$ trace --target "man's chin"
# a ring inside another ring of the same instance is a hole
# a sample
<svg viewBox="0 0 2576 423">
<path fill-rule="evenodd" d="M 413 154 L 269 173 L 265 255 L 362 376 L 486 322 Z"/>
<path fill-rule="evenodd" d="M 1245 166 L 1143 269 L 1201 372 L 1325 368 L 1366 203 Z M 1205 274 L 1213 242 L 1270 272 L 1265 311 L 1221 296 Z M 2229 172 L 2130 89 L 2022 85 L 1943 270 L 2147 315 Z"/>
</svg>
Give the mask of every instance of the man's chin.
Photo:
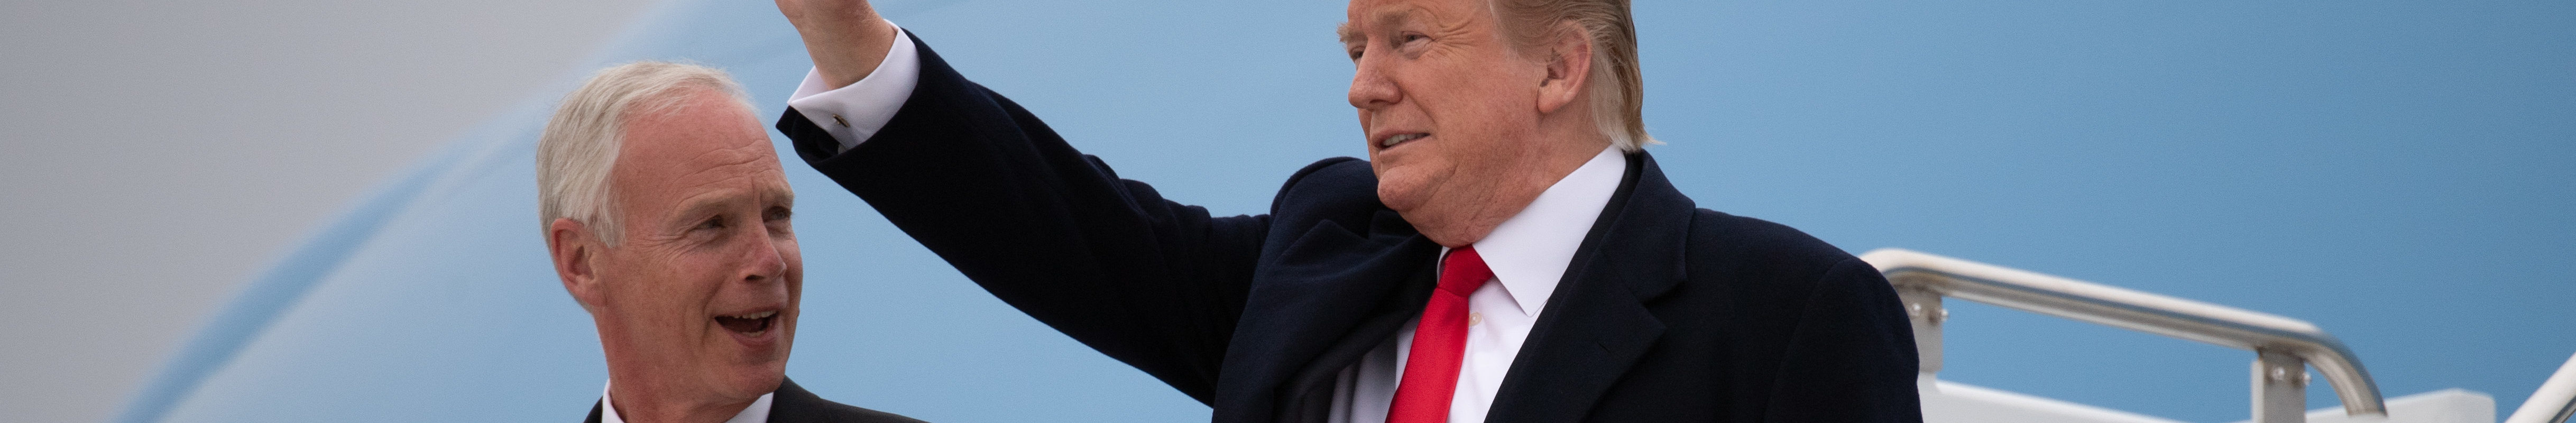
<svg viewBox="0 0 2576 423">
<path fill-rule="evenodd" d="M 781 361 L 773 364 L 769 363 L 750 365 L 729 369 L 731 374 L 721 382 L 728 396 L 740 398 L 753 398 L 771 393 L 777 389 L 785 378 L 783 372 L 785 364 Z"/>
<path fill-rule="evenodd" d="M 1396 211 L 1399 215 L 1403 215 L 1412 210 L 1416 210 L 1423 201 L 1410 190 L 1392 189 L 1382 183 L 1379 190 L 1379 196 L 1382 203 L 1390 209 Z"/>
<path fill-rule="evenodd" d="M 758 333 L 726 331 L 708 357 L 721 363 L 715 380 L 730 391 L 745 392 L 755 395 L 764 394 L 775 389 L 781 379 L 788 359 L 791 338 L 785 328 L 778 327 Z"/>
<path fill-rule="evenodd" d="M 1378 182 L 1377 193 L 1382 203 L 1389 208 L 1401 213 L 1413 210 L 1426 202 L 1426 193 L 1427 177 L 1408 169 L 1377 169 Z"/>
</svg>

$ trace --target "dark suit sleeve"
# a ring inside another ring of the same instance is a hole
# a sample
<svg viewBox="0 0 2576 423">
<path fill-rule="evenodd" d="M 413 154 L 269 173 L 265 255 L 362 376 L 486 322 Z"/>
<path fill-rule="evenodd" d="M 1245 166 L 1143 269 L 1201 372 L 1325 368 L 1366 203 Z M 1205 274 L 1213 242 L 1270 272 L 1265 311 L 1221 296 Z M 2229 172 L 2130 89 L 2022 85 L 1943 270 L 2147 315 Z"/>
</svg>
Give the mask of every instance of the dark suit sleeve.
<svg viewBox="0 0 2576 423">
<path fill-rule="evenodd" d="M 1860 259 L 1848 258 L 1833 266 L 1814 287 L 1792 333 L 1765 422 L 1922 422 L 1917 383 L 1919 363 L 1910 325 L 1892 288 L 1880 273 Z"/>
<path fill-rule="evenodd" d="M 1102 161 L 1075 150 L 1031 113 L 998 94 L 963 78 L 927 46 L 917 42 L 921 72 L 914 92 L 885 127 L 857 147 L 838 153 L 838 142 L 798 112 L 790 109 L 777 124 L 809 164 L 870 204 L 887 219 L 1000 299 L 1098 351 L 1149 373 L 1202 402 L 1209 402 L 1219 363 L 1243 305 L 1268 216 L 1211 217 L 1205 209 L 1166 200 L 1145 183 L 1121 179 Z"/>
</svg>

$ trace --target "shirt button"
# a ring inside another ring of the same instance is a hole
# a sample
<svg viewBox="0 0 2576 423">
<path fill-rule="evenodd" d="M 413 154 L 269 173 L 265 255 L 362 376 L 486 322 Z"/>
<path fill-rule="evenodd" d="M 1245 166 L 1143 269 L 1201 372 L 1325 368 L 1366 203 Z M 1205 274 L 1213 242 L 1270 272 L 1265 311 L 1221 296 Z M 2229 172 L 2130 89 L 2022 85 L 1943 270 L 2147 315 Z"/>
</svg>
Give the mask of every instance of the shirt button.
<svg viewBox="0 0 2576 423">
<path fill-rule="evenodd" d="M 838 125 L 846 128 L 850 126 L 842 116 L 837 114 L 833 114 L 832 118 Z"/>
<path fill-rule="evenodd" d="M 1482 316 L 1481 313 L 1475 312 L 1471 312 L 1468 316 L 1469 325 L 1474 326 L 1480 324 L 1482 320 Z"/>
</svg>

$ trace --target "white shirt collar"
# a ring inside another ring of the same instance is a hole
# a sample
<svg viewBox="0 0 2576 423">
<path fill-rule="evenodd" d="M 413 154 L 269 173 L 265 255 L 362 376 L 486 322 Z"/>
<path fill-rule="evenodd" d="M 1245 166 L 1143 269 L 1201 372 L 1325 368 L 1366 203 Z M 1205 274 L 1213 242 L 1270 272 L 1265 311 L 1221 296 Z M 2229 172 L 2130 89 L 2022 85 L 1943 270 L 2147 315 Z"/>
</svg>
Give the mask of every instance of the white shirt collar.
<svg viewBox="0 0 2576 423">
<path fill-rule="evenodd" d="M 1628 162 L 1622 152 L 1613 146 L 1604 150 L 1544 191 L 1530 204 L 1473 245 L 1495 275 L 1496 280 L 1526 315 L 1536 316 L 1547 303 L 1575 254 L 1624 178 Z"/>
<path fill-rule="evenodd" d="M 739 412 L 724 423 L 766 423 L 772 407 L 774 392 L 761 396 L 743 410 Z M 625 423 L 615 408 L 607 386 L 604 387 L 600 406 L 602 410 L 602 423 Z M 613 385 L 613 381 L 608 382 Z"/>
</svg>

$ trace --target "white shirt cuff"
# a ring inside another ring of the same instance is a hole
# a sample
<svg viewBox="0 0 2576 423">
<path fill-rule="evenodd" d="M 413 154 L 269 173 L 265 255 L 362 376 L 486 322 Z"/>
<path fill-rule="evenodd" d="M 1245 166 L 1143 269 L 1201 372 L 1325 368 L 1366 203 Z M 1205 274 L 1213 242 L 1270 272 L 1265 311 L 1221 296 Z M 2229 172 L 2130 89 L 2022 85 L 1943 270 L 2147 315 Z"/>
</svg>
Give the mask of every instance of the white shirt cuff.
<svg viewBox="0 0 2576 423">
<path fill-rule="evenodd" d="M 853 148 L 883 128 L 909 98 L 918 82 L 919 64 L 914 41 L 898 27 L 895 40 L 877 67 L 861 80 L 847 86 L 828 90 L 817 72 L 810 69 L 797 91 L 789 97 L 788 104 L 835 138 L 841 147 L 835 153 Z"/>
</svg>

